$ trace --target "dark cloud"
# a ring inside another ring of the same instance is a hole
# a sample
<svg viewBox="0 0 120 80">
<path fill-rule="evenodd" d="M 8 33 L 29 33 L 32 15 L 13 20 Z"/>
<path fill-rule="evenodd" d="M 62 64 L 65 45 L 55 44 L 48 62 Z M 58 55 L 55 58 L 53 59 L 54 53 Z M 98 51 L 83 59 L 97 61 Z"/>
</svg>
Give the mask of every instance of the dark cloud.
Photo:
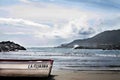
<svg viewBox="0 0 120 80">
<path fill-rule="evenodd" d="M 88 30 L 81 29 L 78 34 L 81 35 L 90 35 L 95 33 L 95 30 L 94 29 L 90 27 L 91 28 L 86 29 Z"/>
</svg>

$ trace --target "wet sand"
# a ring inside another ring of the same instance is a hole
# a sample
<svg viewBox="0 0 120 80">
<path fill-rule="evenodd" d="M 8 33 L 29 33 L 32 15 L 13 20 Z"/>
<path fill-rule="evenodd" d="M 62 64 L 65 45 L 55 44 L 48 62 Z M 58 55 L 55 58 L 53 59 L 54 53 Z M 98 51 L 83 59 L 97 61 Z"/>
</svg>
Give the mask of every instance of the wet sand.
<svg viewBox="0 0 120 80">
<path fill-rule="evenodd" d="M 120 71 L 76 71 L 62 70 L 53 70 L 51 74 L 52 75 L 47 78 L 33 77 L 0 77 L 0 80 L 120 80 Z"/>
<path fill-rule="evenodd" d="M 56 80 L 120 80 L 120 71 L 56 71 L 52 73 L 56 75 L 54 78 Z"/>
</svg>

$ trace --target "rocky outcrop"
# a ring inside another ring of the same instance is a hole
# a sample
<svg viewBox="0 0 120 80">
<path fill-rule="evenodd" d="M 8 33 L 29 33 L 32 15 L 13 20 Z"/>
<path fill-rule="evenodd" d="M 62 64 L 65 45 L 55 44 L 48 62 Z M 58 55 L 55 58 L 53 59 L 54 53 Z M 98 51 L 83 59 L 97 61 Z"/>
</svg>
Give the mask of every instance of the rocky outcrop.
<svg viewBox="0 0 120 80">
<path fill-rule="evenodd" d="M 20 46 L 20 45 L 13 42 L 7 41 L 3 41 L 1 42 L 0 43 L 0 52 L 4 52 L 15 51 L 21 50 L 25 50 L 27 49 L 22 46 Z"/>
</svg>

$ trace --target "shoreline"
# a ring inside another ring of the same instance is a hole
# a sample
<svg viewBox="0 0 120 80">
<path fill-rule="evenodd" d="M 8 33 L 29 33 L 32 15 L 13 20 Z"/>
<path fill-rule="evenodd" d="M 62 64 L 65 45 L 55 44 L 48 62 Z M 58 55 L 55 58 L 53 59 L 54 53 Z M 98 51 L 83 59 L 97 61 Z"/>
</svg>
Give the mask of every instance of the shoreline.
<svg viewBox="0 0 120 80">
<path fill-rule="evenodd" d="M 78 71 L 64 70 L 52 70 L 51 75 L 50 76 L 46 78 L 34 77 L 0 77 L 1 80 L 3 79 L 4 80 L 120 80 L 120 71 L 115 70 L 114 72 L 114 70 L 110 71 L 89 71 L 91 70 L 87 71 Z"/>
</svg>

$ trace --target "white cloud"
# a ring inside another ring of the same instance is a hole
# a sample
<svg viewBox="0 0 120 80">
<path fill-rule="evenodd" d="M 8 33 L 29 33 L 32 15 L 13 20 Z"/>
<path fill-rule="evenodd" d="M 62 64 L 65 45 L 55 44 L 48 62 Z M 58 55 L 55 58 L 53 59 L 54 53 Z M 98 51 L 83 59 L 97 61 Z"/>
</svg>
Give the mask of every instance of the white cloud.
<svg viewBox="0 0 120 80">
<path fill-rule="evenodd" d="M 55 25 L 57 26 L 50 26 L 42 24 L 27 20 L 21 19 L 5 18 L 0 18 L 0 24 L 7 24 L 9 27 L 6 28 L 10 28 L 14 26 L 15 28 L 22 27 L 23 30 L 19 30 L 17 31 L 13 30 L 13 33 L 11 29 L 11 31 L 6 33 L 6 34 L 10 34 L 10 35 L 14 34 L 18 34 L 21 35 L 25 33 L 28 34 L 33 34 L 30 36 L 34 36 L 41 39 L 56 39 L 56 37 L 59 37 L 65 39 L 69 39 L 75 37 L 75 36 L 78 37 L 79 35 L 78 33 L 82 30 L 86 31 L 90 31 L 88 30 L 90 26 L 89 25 L 86 19 L 88 18 L 84 18 L 86 20 L 83 20 L 83 18 L 76 19 L 73 19 L 64 24 L 60 26 L 58 25 L 59 26 Z M 29 32 L 29 28 L 30 30 L 32 32 Z M 27 31 L 25 30 L 28 29 Z"/>
<path fill-rule="evenodd" d="M 32 21 L 22 19 L 18 19 L 8 18 L 0 18 L 0 23 L 5 24 L 19 25 L 24 25 L 36 27 L 44 28 L 45 27 L 49 28 L 49 26 L 36 23 Z"/>
<path fill-rule="evenodd" d="M 30 34 L 31 36 L 35 35 L 39 35 L 35 33 L 38 32 L 42 34 L 42 33 L 46 33 L 46 31 L 50 31 L 51 27 L 50 29 L 50 26 L 38 23 L 28 20 L 21 19 L 7 18 L 0 18 L 0 25 L 5 25 L 0 27 L 2 30 L 2 27 L 5 28 L 3 27 L 7 25 L 8 27 L 7 26 L 5 30 L 4 28 L 4 33 L 8 35 L 8 34 L 11 35 L 16 35 L 14 34 L 19 35 L 17 34 L 21 35 L 26 34 Z M 9 33 L 8 31 L 9 29 Z M 15 28 L 12 28 L 13 27 Z"/>
<path fill-rule="evenodd" d="M 96 16 L 101 15 L 101 13 L 97 13 L 97 12 L 93 14 L 92 12 L 83 10 L 84 9 L 70 7 L 70 8 L 62 6 L 55 5 L 51 3 L 52 4 L 48 3 L 50 4 L 44 3 L 30 3 L 32 4 L 24 5 L 26 4 L 20 5 L 10 6 L 8 7 L 4 7 L 4 10 L 9 11 L 11 17 L 15 18 L 19 18 L 31 20 L 36 20 L 37 22 L 41 21 L 43 22 L 47 22 L 60 23 L 60 21 L 65 22 L 63 21 L 68 21 L 75 18 L 79 18 L 83 16 L 87 16 L 88 18 L 92 16 Z"/>
<path fill-rule="evenodd" d="M 21 32 L 7 32 L 3 34 L 12 35 L 23 35 L 27 33 Z"/>
</svg>

